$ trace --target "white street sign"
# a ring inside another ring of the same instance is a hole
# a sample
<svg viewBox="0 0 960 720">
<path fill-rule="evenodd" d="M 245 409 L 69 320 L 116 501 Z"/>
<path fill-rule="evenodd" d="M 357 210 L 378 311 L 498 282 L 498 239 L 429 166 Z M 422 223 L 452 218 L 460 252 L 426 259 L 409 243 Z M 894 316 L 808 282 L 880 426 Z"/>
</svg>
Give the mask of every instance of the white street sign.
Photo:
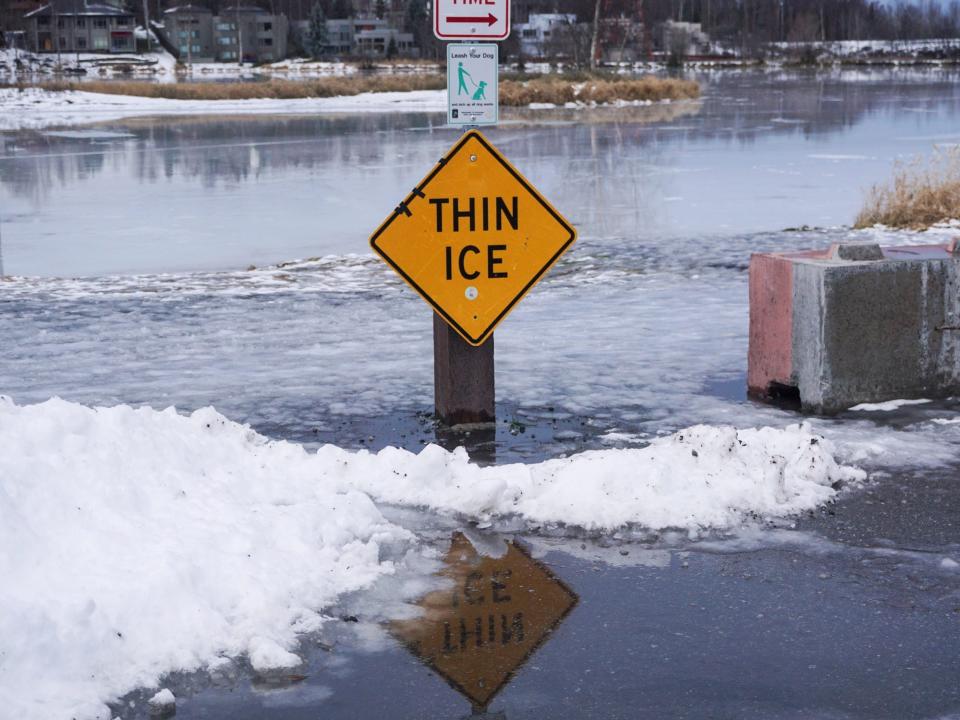
<svg viewBox="0 0 960 720">
<path fill-rule="evenodd" d="M 434 33 L 440 40 L 504 40 L 510 35 L 510 0 L 433 0 Z"/>
<path fill-rule="evenodd" d="M 494 44 L 451 43 L 447 45 L 447 57 L 448 123 L 452 125 L 479 125 L 496 124 L 498 120 L 498 46 Z"/>
</svg>

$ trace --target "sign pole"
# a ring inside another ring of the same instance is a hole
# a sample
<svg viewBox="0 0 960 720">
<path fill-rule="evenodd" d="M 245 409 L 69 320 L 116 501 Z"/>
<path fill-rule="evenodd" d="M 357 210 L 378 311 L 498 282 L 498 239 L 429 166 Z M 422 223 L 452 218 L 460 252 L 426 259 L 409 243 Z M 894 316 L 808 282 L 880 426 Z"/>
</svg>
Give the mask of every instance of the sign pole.
<svg viewBox="0 0 960 720">
<path fill-rule="evenodd" d="M 434 312 L 433 323 L 435 406 L 435 413 L 440 422 L 449 426 L 473 424 L 487 424 L 495 422 L 494 339 L 493 334 L 480 346 L 471 346 L 440 316 Z"/>
<path fill-rule="evenodd" d="M 467 343 L 439 314 L 433 312 L 435 416 L 445 426 L 488 424 L 496 422 L 495 403 L 495 357 L 493 332 L 482 345 L 474 346 Z M 476 128 L 472 126 L 463 126 L 463 135 Z"/>
</svg>

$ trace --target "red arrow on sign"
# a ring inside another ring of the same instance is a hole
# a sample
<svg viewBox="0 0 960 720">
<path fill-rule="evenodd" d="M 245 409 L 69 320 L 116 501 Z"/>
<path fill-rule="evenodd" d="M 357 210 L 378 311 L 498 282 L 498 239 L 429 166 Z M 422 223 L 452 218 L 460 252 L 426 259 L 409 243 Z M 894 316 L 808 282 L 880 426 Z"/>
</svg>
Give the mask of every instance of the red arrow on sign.
<svg viewBox="0 0 960 720">
<path fill-rule="evenodd" d="M 484 17 L 466 16 L 461 16 L 447 17 L 445 22 L 452 23 L 485 23 L 489 26 L 497 22 L 497 18 L 492 13 L 488 13 L 488 15 Z"/>
</svg>

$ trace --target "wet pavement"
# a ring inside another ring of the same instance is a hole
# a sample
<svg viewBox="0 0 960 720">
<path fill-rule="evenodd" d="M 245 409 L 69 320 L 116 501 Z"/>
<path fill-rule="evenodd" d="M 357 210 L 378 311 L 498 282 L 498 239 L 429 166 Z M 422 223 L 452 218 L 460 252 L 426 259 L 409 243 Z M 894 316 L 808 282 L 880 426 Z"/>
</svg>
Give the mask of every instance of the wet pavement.
<svg viewBox="0 0 960 720">
<path fill-rule="evenodd" d="M 258 679 L 240 664 L 212 682 L 202 674 L 168 683 L 180 699 L 178 718 L 460 718 L 484 711 L 491 717 L 658 718 L 947 718 L 960 713 L 960 570 L 942 565 L 945 556 L 960 557 L 954 505 L 934 512 L 944 480 L 913 487 L 908 500 L 895 483 L 884 483 L 868 491 L 852 491 L 834 505 L 799 521 L 796 528 L 767 528 L 697 541 L 667 536 L 645 542 L 614 538 L 515 536 L 515 540 L 576 595 L 577 603 L 530 657 L 519 663 L 503 640 L 498 618 L 494 642 L 475 649 L 473 622 L 481 616 L 484 634 L 493 596 L 487 591 L 484 605 L 452 608 L 447 655 L 463 655 L 458 620 L 465 617 L 467 657 L 459 670 L 493 674 L 512 670 L 512 675 L 486 708 L 394 637 L 382 609 L 362 599 L 346 600 L 320 635 L 303 641 L 306 664 L 291 677 Z M 887 504 L 905 508 L 901 521 L 880 529 L 872 509 Z M 534 608 L 557 604 L 555 594 L 534 587 Z M 449 529 L 437 527 L 429 532 L 444 552 L 451 542 Z M 505 542 L 502 535 L 479 533 L 484 548 Z M 143 717 L 140 696 L 120 716 Z M 479 596 L 486 588 L 466 582 L 467 592 Z M 435 601 L 423 622 L 437 624 Z M 514 580 L 506 578 L 501 595 L 514 591 Z M 435 592 L 456 594 L 457 585 Z"/>
</svg>

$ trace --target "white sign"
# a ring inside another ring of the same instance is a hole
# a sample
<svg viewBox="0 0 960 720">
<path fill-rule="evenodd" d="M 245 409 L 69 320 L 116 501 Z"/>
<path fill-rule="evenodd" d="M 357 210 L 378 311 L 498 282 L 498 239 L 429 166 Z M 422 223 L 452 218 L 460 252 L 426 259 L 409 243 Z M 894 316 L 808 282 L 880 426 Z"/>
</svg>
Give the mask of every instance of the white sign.
<svg viewBox="0 0 960 720">
<path fill-rule="evenodd" d="M 447 120 L 450 125 L 479 125 L 496 124 L 498 120 L 498 46 L 494 44 L 464 44 L 447 44 L 448 109 Z"/>
<path fill-rule="evenodd" d="M 510 35 L 510 0 L 433 0 L 434 33 L 440 40 L 504 40 Z"/>
</svg>

